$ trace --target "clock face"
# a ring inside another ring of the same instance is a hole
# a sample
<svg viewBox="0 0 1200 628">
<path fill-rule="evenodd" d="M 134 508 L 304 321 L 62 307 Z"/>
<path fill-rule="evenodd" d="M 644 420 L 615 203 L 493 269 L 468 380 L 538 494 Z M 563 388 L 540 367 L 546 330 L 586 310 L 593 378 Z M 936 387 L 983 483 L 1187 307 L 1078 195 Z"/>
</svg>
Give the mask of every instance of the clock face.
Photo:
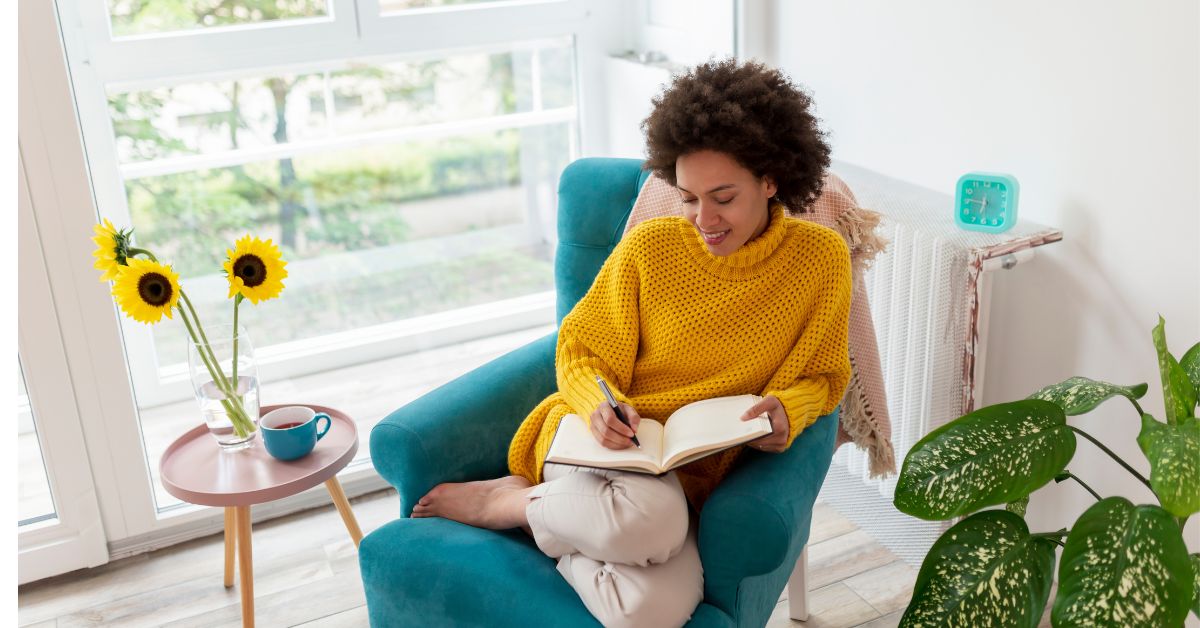
<svg viewBox="0 0 1200 628">
<path fill-rule="evenodd" d="M 963 183 L 962 203 L 959 209 L 962 221 L 971 224 L 996 227 L 1006 226 L 1009 213 L 1009 189 L 1004 183 L 985 180 L 969 179 Z"/>
<path fill-rule="evenodd" d="M 1015 225 L 1017 217 L 1017 206 L 1018 186 L 1015 178 L 1010 175 L 995 173 L 971 172 L 958 179 L 955 212 L 955 222 L 964 229 L 997 233 L 1008 230 Z"/>
</svg>

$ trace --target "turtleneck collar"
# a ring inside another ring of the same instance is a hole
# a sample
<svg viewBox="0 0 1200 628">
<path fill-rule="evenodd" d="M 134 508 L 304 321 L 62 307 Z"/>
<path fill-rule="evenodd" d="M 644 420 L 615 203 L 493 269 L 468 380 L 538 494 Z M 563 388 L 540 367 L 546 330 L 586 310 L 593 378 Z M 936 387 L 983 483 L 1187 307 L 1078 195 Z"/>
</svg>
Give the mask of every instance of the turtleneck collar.
<svg viewBox="0 0 1200 628">
<path fill-rule="evenodd" d="M 685 219 L 680 221 L 679 226 L 682 237 L 696 262 L 701 268 L 718 277 L 726 279 L 746 279 L 758 274 L 768 265 L 787 232 L 786 210 L 782 204 L 772 200 L 768 209 L 770 217 L 768 226 L 759 236 L 751 240 L 729 255 L 719 257 L 710 251 L 696 227 Z"/>
</svg>

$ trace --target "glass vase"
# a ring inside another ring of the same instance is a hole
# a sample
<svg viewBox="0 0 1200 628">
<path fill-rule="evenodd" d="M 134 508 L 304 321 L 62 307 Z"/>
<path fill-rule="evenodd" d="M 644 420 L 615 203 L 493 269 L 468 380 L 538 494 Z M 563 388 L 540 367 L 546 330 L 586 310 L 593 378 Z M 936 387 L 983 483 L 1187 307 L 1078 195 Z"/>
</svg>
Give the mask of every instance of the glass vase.
<svg viewBox="0 0 1200 628">
<path fill-rule="evenodd" d="M 209 431 L 224 451 L 235 451 L 252 446 L 256 437 L 259 414 L 259 384 L 253 346 L 245 328 L 239 325 L 237 336 L 233 335 L 233 325 L 225 324 L 204 327 L 207 341 L 194 342 L 189 337 L 188 359 L 191 382 L 204 419 Z M 233 366 L 236 345 L 236 376 Z"/>
</svg>

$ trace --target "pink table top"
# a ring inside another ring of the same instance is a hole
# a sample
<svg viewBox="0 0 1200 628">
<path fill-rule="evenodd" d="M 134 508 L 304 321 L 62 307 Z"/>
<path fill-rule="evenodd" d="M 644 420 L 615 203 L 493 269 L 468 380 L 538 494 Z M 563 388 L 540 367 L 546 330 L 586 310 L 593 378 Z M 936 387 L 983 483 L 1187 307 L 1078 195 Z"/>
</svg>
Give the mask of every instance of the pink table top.
<svg viewBox="0 0 1200 628">
<path fill-rule="evenodd" d="M 343 412 L 328 407 L 311 404 L 281 404 L 260 407 L 260 416 L 286 405 L 302 405 L 330 415 L 332 421 L 330 429 L 308 456 L 292 461 L 279 461 L 267 452 L 260 432 L 249 448 L 233 452 L 223 452 L 204 424 L 191 429 L 176 440 L 165 450 L 160 462 L 160 477 L 167 492 L 178 499 L 200 505 L 228 507 L 264 503 L 299 493 L 332 478 L 352 460 L 358 449 L 357 429 L 353 420 Z"/>
</svg>

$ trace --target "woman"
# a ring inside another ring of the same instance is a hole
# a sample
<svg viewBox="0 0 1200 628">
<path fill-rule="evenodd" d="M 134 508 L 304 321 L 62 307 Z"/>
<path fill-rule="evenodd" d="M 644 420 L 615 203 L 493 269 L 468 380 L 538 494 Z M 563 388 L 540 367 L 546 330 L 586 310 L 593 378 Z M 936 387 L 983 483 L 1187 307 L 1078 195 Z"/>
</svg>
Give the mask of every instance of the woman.
<svg viewBox="0 0 1200 628">
<path fill-rule="evenodd" d="M 626 235 L 606 261 L 588 292 L 561 322 L 556 353 L 558 389 L 529 414 L 514 436 L 509 453 L 510 476 L 490 481 L 439 484 L 416 504 L 413 517 L 438 516 L 493 529 L 523 527 L 547 556 L 558 558 L 558 569 L 603 625 L 664 626 L 684 624 L 703 597 L 703 576 L 695 540 L 697 512 L 745 447 L 732 448 L 659 476 L 543 463 L 559 421 L 570 412 L 586 418 L 597 441 L 612 449 L 627 448 L 641 419 L 662 421 L 681 405 L 707 398 L 753 393 L 765 397 L 741 418 L 768 415 L 775 432 L 748 445 L 767 452 L 782 453 L 802 430 L 838 405 L 851 374 L 846 340 L 851 289 L 849 251 L 837 232 L 787 215 L 789 207 L 801 212 L 819 196 L 830 151 L 809 109 L 812 100 L 778 72 L 758 64 L 727 60 L 703 64 L 680 76 L 654 102 L 654 110 L 644 123 L 649 151 L 645 166 L 679 189 L 686 216 L 650 219 Z M 598 374 L 608 382 L 633 428 L 618 421 L 594 381 Z"/>
</svg>

